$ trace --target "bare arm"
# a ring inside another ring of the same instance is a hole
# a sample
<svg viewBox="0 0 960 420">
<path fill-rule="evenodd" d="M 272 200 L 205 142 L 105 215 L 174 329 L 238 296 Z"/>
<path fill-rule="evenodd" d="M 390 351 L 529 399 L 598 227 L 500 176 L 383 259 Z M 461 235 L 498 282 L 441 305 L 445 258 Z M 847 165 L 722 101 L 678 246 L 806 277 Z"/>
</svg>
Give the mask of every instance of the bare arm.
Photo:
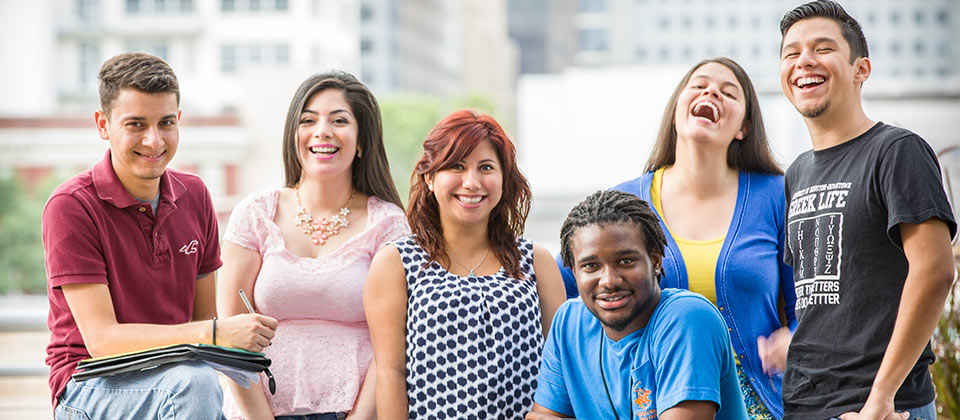
<svg viewBox="0 0 960 420">
<path fill-rule="evenodd" d="M 358 396 L 351 411 L 347 417 L 347 420 L 374 420 L 377 418 L 376 413 L 376 403 L 375 399 L 376 381 L 376 364 L 374 361 L 368 369 L 364 379 Z"/>
<path fill-rule="evenodd" d="M 919 224 L 901 223 L 899 227 L 904 250 L 909 266 L 893 332 L 865 405 L 859 413 L 847 413 L 841 416 L 845 419 L 865 418 L 870 419 L 896 419 L 905 418 L 904 414 L 894 414 L 894 396 L 926 346 L 935 328 L 954 278 L 954 269 L 948 226 L 939 219 L 930 219 Z"/>
<path fill-rule="evenodd" d="M 375 397 L 378 417 L 388 419 L 408 419 L 408 402 L 406 388 L 406 325 L 407 295 L 405 275 L 399 252 L 394 246 L 389 245 L 384 247 L 376 254 L 371 263 L 364 291 L 364 308 L 371 335 L 377 373 Z"/>
<path fill-rule="evenodd" d="M 87 350 L 93 358 L 169 345 L 184 343 L 212 343 L 212 320 L 194 321 L 177 325 L 118 323 L 115 311 L 107 284 L 99 283 L 62 285 L 63 293 L 83 339 Z M 276 325 L 272 318 L 256 315 L 242 315 L 217 321 L 217 344 L 255 351 L 259 351 L 268 344 Z"/>
<path fill-rule="evenodd" d="M 524 420 L 556 420 L 568 418 L 572 418 L 572 417 L 549 409 L 536 403 L 535 402 L 532 409 L 533 410 L 526 414 Z"/>
<path fill-rule="evenodd" d="M 261 257 L 258 252 L 245 248 L 225 240 L 222 245 L 222 258 L 224 262 L 216 291 L 216 305 L 218 316 L 223 317 L 249 313 L 238 294 L 238 289 L 243 289 L 250 299 L 254 299 L 253 289 L 262 263 Z M 273 414 L 261 384 L 253 384 L 247 389 L 232 381 L 228 381 L 230 389 L 245 418 L 249 420 L 268 419 L 273 419 Z M 255 308 L 255 301 L 251 301 Z"/>
<path fill-rule="evenodd" d="M 560 272 L 551 254 L 544 248 L 538 245 L 534 245 L 534 269 L 537 279 L 537 286 L 541 309 L 542 328 L 544 336 L 548 334 L 553 317 L 560 305 L 565 301 L 566 295 L 564 286 Z"/>
<path fill-rule="evenodd" d="M 717 405 L 710 401 L 704 401 L 689 400 L 683 401 L 661 413 L 658 418 L 661 420 L 713 420 L 718 410 Z"/>
</svg>

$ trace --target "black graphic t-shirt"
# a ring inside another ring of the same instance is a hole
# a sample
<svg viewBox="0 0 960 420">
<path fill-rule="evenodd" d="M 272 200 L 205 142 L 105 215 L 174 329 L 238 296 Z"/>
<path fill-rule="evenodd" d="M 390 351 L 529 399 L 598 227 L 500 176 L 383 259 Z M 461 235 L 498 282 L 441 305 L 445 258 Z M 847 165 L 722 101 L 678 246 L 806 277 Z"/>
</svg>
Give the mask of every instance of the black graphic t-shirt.
<svg viewBox="0 0 960 420">
<path fill-rule="evenodd" d="M 860 409 L 865 402 L 892 334 L 908 268 L 900 237 L 899 223 L 918 223 L 934 218 L 946 221 L 952 236 L 956 231 L 956 223 L 942 185 L 939 166 L 934 152 L 924 140 L 912 132 L 879 122 L 863 135 L 829 149 L 805 152 L 799 156 L 785 174 L 786 196 L 789 203 L 785 262 L 794 267 L 798 327 L 790 345 L 783 385 L 785 419 L 824 419 Z M 898 409 L 919 407 L 931 402 L 935 396 L 928 368 L 935 358 L 928 344 L 896 395 L 895 404 Z"/>
</svg>

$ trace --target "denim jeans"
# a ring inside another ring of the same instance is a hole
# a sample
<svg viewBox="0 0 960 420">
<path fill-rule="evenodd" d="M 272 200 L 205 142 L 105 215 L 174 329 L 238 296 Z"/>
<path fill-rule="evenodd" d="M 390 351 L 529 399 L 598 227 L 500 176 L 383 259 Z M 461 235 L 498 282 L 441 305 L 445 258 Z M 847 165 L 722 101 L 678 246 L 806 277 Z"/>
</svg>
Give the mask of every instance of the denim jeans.
<svg viewBox="0 0 960 420">
<path fill-rule="evenodd" d="M 325 413 L 321 414 L 297 415 L 290 415 L 276 416 L 274 420 L 337 420 L 346 418 L 346 413 Z"/>
<path fill-rule="evenodd" d="M 935 401 L 933 401 L 928 404 L 917 408 L 910 409 L 896 410 L 898 412 L 908 411 L 910 415 L 909 420 L 936 420 L 937 418 Z M 830 420 L 838 420 L 840 419 L 835 417 Z"/>
<path fill-rule="evenodd" d="M 222 392 L 216 372 L 203 362 L 182 362 L 169 364 L 143 371 L 130 372 L 78 382 L 70 380 L 55 409 L 55 420 L 123 420 L 143 419 L 182 420 L 203 419 L 218 420 L 225 419 L 222 413 Z"/>
</svg>

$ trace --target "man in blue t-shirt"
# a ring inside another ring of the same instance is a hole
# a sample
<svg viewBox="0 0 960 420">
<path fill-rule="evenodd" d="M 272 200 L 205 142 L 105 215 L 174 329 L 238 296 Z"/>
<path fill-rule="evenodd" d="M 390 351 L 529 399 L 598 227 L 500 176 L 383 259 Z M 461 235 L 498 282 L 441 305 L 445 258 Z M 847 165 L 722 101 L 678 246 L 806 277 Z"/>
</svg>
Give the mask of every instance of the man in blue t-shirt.
<svg viewBox="0 0 960 420">
<path fill-rule="evenodd" d="M 740 391 L 729 336 L 718 310 L 701 295 L 678 289 L 659 289 L 658 278 L 666 239 L 657 218 L 646 202 L 631 194 L 611 190 L 596 192 L 574 207 L 563 224 L 561 231 L 561 257 L 576 277 L 580 297 L 566 302 L 557 311 L 544 347 L 534 407 L 525 419 L 549 419 L 573 417 L 584 419 L 747 419 L 746 412 Z"/>
</svg>

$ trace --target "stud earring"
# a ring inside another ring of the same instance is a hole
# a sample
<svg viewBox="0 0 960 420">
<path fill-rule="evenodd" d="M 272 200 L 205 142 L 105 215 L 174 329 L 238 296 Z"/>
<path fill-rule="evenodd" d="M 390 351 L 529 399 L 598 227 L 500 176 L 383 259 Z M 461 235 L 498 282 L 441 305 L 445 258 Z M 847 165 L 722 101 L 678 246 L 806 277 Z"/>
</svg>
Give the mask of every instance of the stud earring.
<svg viewBox="0 0 960 420">
<path fill-rule="evenodd" d="M 356 157 L 358 159 L 362 158 L 362 149 L 358 149 Z"/>
<path fill-rule="evenodd" d="M 427 184 L 428 188 L 428 190 L 432 192 L 433 190 L 433 185 L 431 184 Z"/>
</svg>

